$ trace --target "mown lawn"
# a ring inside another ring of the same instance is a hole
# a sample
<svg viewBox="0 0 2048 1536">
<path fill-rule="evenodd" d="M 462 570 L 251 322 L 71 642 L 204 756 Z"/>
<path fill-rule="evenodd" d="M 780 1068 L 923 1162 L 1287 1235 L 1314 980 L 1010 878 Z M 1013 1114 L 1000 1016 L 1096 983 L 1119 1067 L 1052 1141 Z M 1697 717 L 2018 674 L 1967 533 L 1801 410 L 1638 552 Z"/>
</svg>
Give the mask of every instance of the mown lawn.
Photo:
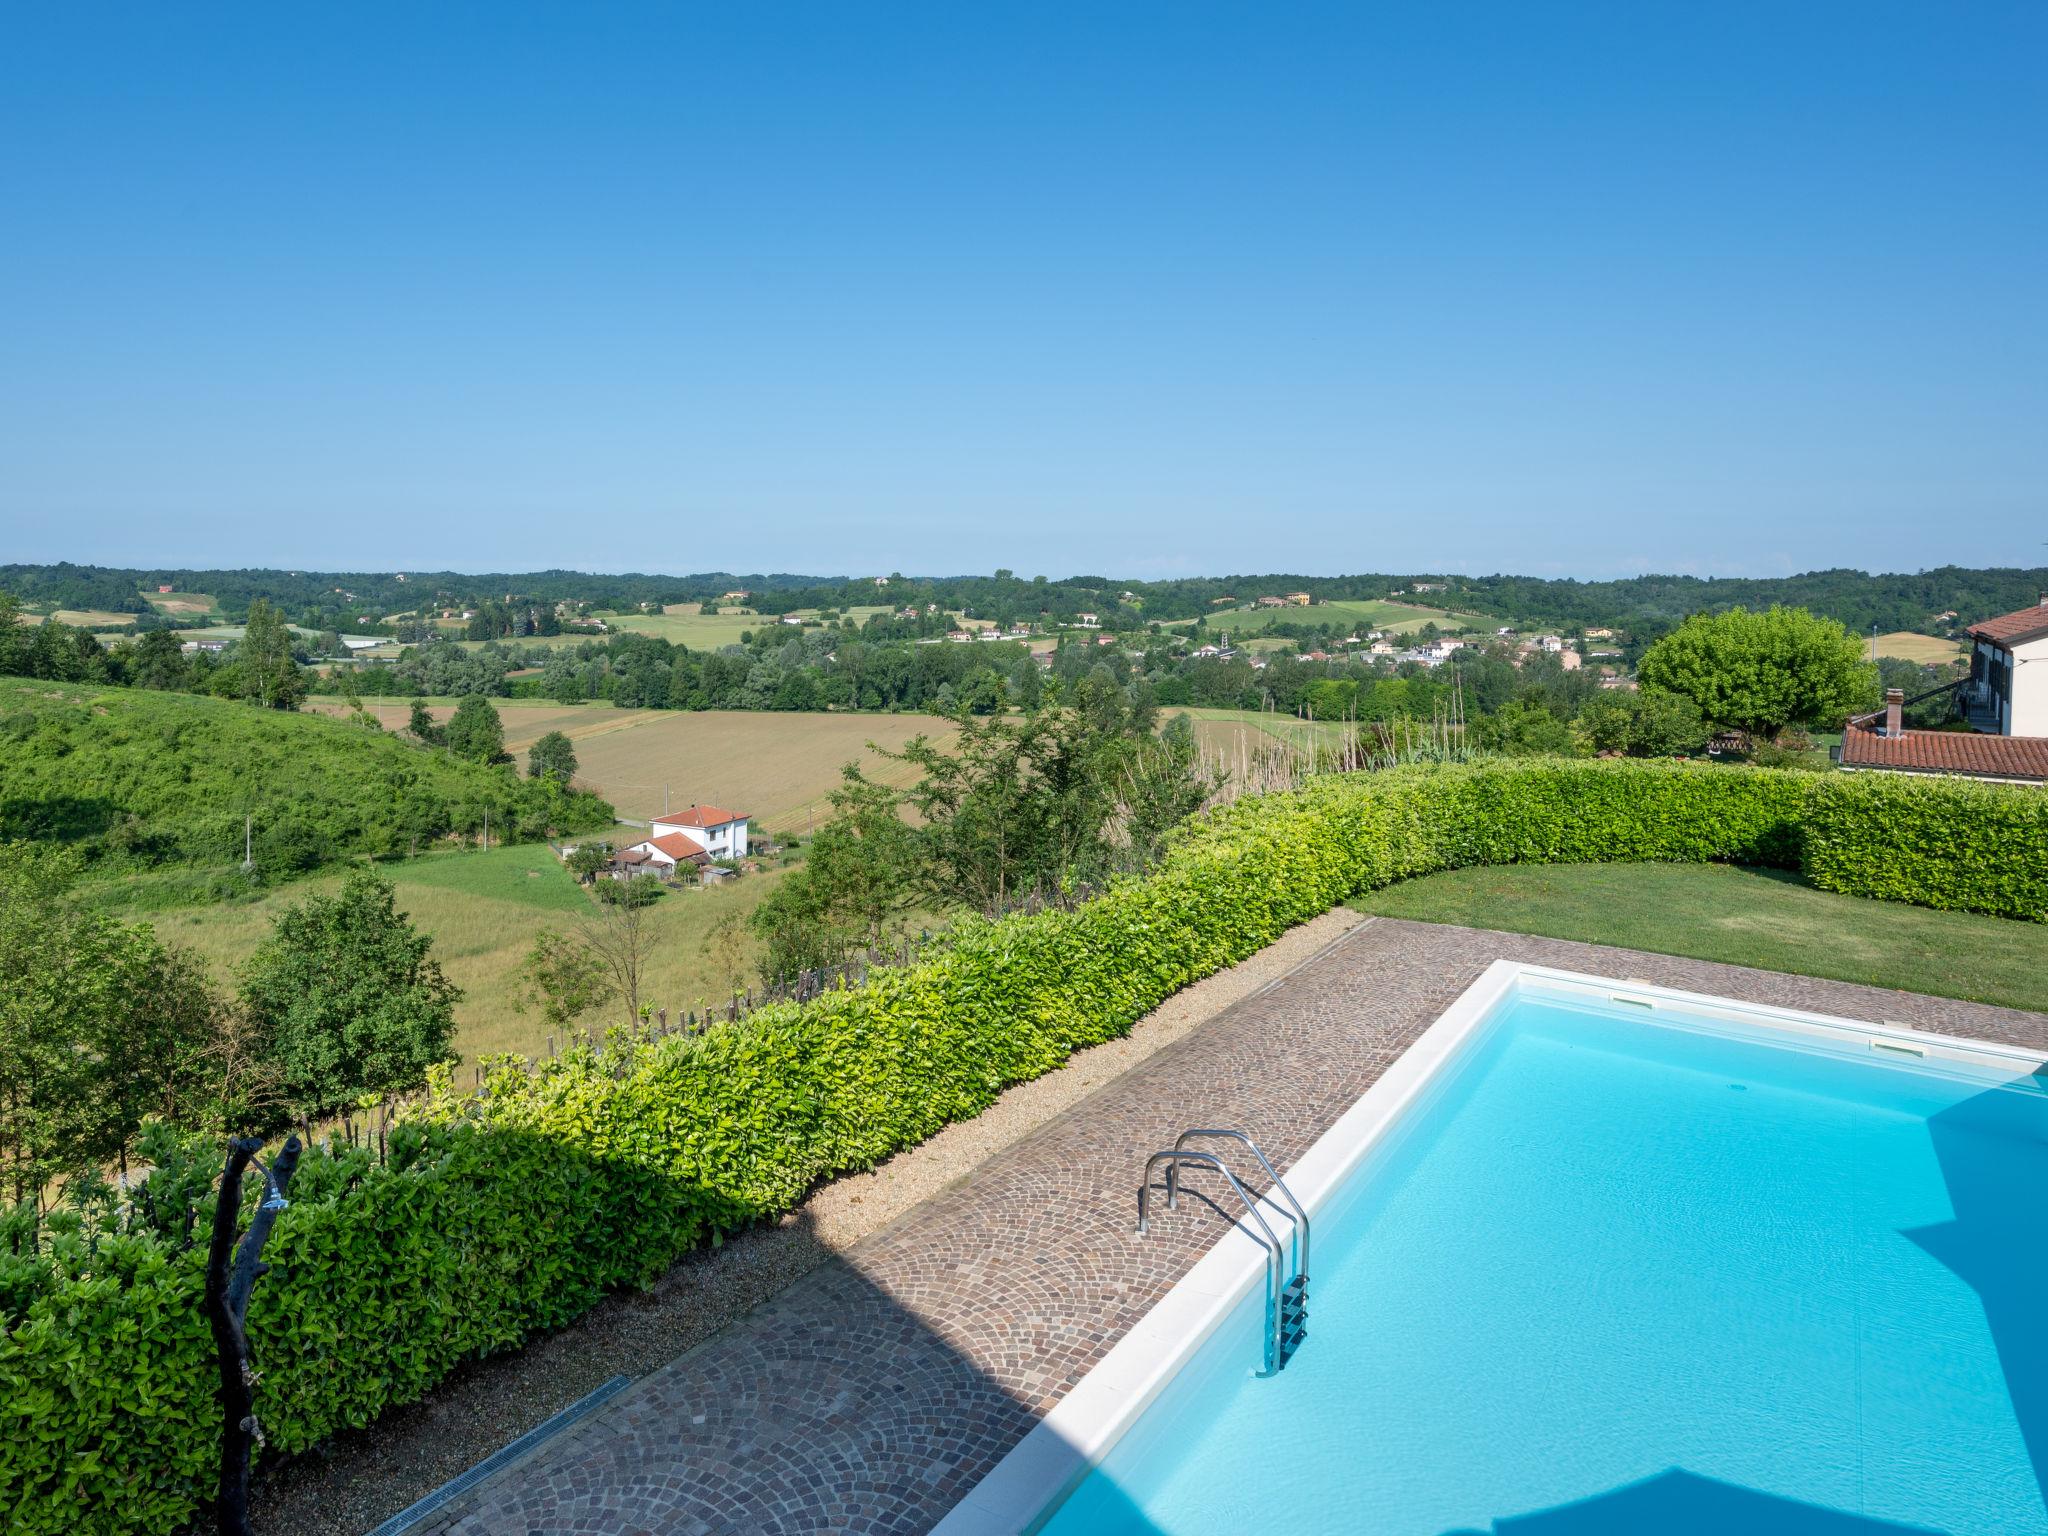
<svg viewBox="0 0 2048 1536">
<path fill-rule="evenodd" d="M 1351 906 L 1366 913 L 1586 941 L 2048 1012 L 2048 926 L 1820 892 L 1789 872 L 1713 865 L 1649 865 L 1481 866 L 1418 879 L 1352 898 Z"/>
</svg>

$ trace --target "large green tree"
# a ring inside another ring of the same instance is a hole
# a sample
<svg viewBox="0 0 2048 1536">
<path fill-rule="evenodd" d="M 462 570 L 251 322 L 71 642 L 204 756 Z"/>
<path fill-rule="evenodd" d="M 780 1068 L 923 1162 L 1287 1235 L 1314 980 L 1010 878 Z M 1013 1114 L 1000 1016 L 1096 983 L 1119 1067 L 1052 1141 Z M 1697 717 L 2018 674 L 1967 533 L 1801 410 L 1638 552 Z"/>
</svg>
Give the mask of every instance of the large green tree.
<svg viewBox="0 0 2048 1536">
<path fill-rule="evenodd" d="M 1877 670 L 1864 659 L 1862 644 L 1840 623 L 1798 608 L 1773 607 L 1761 613 L 1736 607 L 1717 614 L 1695 614 L 1649 648 L 1638 667 L 1641 684 L 1688 697 L 1708 723 L 1768 739 L 1793 726 L 1836 727 L 1849 715 L 1877 703 Z"/>
<path fill-rule="evenodd" d="M 236 648 L 235 661 L 241 696 L 265 708 L 296 709 L 306 693 L 306 682 L 292 655 L 292 634 L 282 615 L 267 601 L 259 597 L 250 606 L 243 636 Z"/>
<path fill-rule="evenodd" d="M 495 762 L 504 755 L 504 735 L 501 719 L 489 700 L 480 694 L 470 694 L 461 699 L 452 717 L 443 729 L 447 748 L 458 756 L 482 763 Z"/>
<path fill-rule="evenodd" d="M 125 924 L 76 904 L 71 891 L 82 867 L 75 853 L 23 843 L 0 844 L 0 1173 L 15 1200 L 36 1198 L 51 1178 L 111 1163 L 125 1154 L 146 1115 L 200 1113 L 219 1009 L 194 958 L 158 942 L 149 926 Z"/>
<path fill-rule="evenodd" d="M 411 702 L 407 728 L 416 739 L 427 745 L 444 745 L 445 741 L 442 727 L 436 724 L 424 698 L 414 698 Z"/>
<path fill-rule="evenodd" d="M 184 690 L 191 680 L 191 670 L 175 632 L 158 628 L 142 635 L 130 655 L 130 677 L 135 686 L 164 691 Z"/>
<path fill-rule="evenodd" d="M 430 943 L 396 907 L 394 887 L 368 870 L 351 872 L 338 893 L 293 904 L 276 918 L 271 935 L 242 967 L 240 999 L 277 1074 L 282 1103 L 301 1119 L 335 1110 L 361 1095 L 409 1091 L 423 1084 L 428 1067 L 449 1059 L 455 1004 L 462 994 L 430 956 Z"/>
<path fill-rule="evenodd" d="M 577 759 L 571 739 L 562 731 L 550 731 L 534 742 L 528 753 L 528 773 L 531 778 L 548 780 L 566 787 L 573 778 L 577 768 Z"/>
<path fill-rule="evenodd" d="M 843 785 L 831 796 L 835 815 L 810 838 L 803 870 L 781 881 L 756 908 L 750 922 L 767 946 L 764 969 L 771 980 L 784 980 L 797 972 L 841 963 L 861 948 L 893 941 L 921 899 L 919 833 L 901 817 L 899 792 L 868 780 L 853 763 L 845 766 Z"/>
<path fill-rule="evenodd" d="M 11 593 L 0 589 L 0 675 L 25 675 L 26 669 L 25 660 L 30 637 L 21 621 L 22 611 L 19 600 Z"/>
</svg>

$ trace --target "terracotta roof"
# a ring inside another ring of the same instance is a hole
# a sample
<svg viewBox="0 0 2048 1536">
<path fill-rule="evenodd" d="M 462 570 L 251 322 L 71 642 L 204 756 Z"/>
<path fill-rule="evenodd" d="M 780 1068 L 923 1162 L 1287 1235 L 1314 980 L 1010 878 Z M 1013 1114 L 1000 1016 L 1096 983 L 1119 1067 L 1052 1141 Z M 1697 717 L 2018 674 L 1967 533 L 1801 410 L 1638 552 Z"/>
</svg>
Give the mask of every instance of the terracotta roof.
<svg viewBox="0 0 2048 1536">
<path fill-rule="evenodd" d="M 1968 634 L 2008 647 L 2048 636 L 2048 596 L 2033 606 L 1981 621 L 1968 627 Z"/>
<path fill-rule="evenodd" d="M 709 859 L 703 847 L 683 832 L 666 834 L 649 839 L 643 846 L 654 848 L 677 862 Z"/>
<path fill-rule="evenodd" d="M 744 814 L 725 810 L 714 806 L 694 806 L 685 812 L 659 815 L 652 819 L 652 825 L 713 828 L 748 819 Z"/>
<path fill-rule="evenodd" d="M 1899 737 L 1887 737 L 1866 725 L 1853 724 L 1844 732 L 1841 759 L 1843 767 L 1889 769 L 1898 771 L 1953 774 L 2048 781 L 2048 738 L 1906 729 Z"/>
</svg>

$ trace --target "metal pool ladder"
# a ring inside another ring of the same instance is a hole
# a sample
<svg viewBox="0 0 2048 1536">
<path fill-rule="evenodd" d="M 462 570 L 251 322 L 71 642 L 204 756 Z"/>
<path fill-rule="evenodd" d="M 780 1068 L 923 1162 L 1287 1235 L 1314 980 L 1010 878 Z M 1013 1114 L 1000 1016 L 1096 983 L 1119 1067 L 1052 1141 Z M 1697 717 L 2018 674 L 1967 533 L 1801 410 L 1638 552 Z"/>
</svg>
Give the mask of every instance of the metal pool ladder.
<svg viewBox="0 0 2048 1536">
<path fill-rule="evenodd" d="M 1180 1168 L 1185 1164 L 1211 1167 L 1220 1172 L 1243 1204 L 1266 1251 L 1266 1317 L 1262 1335 L 1262 1377 L 1271 1377 L 1284 1368 L 1306 1336 L 1310 1225 L 1308 1215 L 1256 1142 L 1243 1131 L 1214 1128 L 1193 1128 L 1183 1131 L 1172 1148 L 1156 1152 L 1147 1159 L 1138 1191 L 1138 1233 L 1148 1231 L 1148 1205 L 1153 1169 L 1165 1162 L 1167 1208 L 1177 1208 Z M 1254 1200 L 1223 1158 L 1212 1152 L 1189 1149 L 1188 1142 L 1205 1139 L 1238 1141 L 1250 1152 L 1270 1181 L 1269 1195 L 1277 1193 L 1292 1213 L 1290 1243 L 1279 1241 Z"/>
</svg>

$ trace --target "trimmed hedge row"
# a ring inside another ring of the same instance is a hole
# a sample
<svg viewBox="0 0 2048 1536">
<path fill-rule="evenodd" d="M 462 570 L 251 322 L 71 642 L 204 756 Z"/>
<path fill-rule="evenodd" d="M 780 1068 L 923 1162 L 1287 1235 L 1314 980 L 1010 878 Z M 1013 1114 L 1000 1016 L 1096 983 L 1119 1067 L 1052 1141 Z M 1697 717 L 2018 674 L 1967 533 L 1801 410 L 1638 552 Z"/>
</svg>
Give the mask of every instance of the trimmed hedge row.
<svg viewBox="0 0 2048 1536">
<path fill-rule="evenodd" d="M 1802 818 L 1804 875 L 1816 886 L 1847 894 L 2048 922 L 2048 787 L 2013 786 L 1878 773 L 1824 775 L 1807 798 Z"/>
<path fill-rule="evenodd" d="M 1296 793 L 1241 802 L 1187 829 L 1157 872 L 1075 910 L 964 924 L 932 959 L 803 1006 L 779 1005 L 705 1034 L 580 1051 L 543 1064 L 494 1063 L 479 1097 L 456 1095 L 445 1076 L 384 1165 L 350 1152 L 306 1160 L 266 1257 L 274 1264 L 250 1311 L 261 1420 L 273 1450 L 295 1451 L 425 1393 L 459 1363 L 573 1319 L 611 1288 L 648 1281 L 703 1240 L 788 1209 L 822 1178 L 872 1165 L 987 1107 L 1004 1088 L 1060 1066 L 1075 1050 L 1113 1038 L 1178 988 L 1242 958 L 1353 892 L 1432 871 L 1484 862 L 1719 861 L 1798 865 L 1828 888 L 2048 920 L 2048 796 L 2031 790 L 1660 763 L 1542 761 L 1323 779 Z M 212 1366 L 198 1308 L 198 1258 L 124 1238 L 87 1257 L 0 1260 L 0 1501 L 20 1533 L 171 1530 L 202 1505 L 215 1454 Z"/>
</svg>

